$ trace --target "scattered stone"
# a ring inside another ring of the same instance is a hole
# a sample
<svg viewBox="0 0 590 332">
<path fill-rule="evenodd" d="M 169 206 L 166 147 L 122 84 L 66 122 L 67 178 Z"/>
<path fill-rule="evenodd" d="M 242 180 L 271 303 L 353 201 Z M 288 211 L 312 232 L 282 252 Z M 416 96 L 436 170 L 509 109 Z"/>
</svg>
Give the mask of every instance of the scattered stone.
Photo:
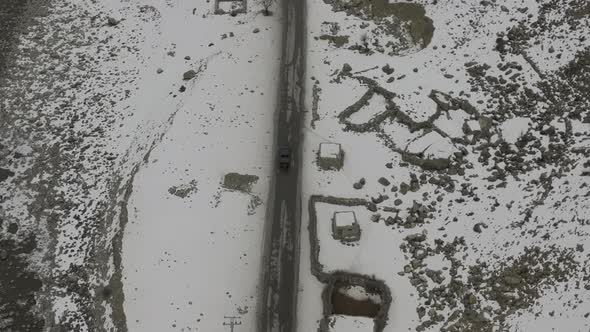
<svg viewBox="0 0 590 332">
<path fill-rule="evenodd" d="M 180 198 L 185 198 L 189 196 L 198 191 L 197 184 L 198 184 L 196 180 L 191 180 L 188 184 L 184 184 L 177 186 L 170 187 L 168 190 L 169 193 Z"/>
<path fill-rule="evenodd" d="M 384 186 L 389 186 L 391 184 L 389 180 L 388 180 L 384 177 L 380 177 L 378 180 L 379 183 Z"/>
<path fill-rule="evenodd" d="M 377 206 L 376 204 L 371 202 L 367 202 L 366 207 L 369 211 L 373 212 L 377 212 L 378 208 L 377 210 Z"/>
<path fill-rule="evenodd" d="M 473 229 L 476 233 L 480 233 L 482 232 L 482 228 L 485 229 L 489 228 L 488 227 L 486 223 L 480 222 L 481 223 L 476 223 L 473 228 Z"/>
<path fill-rule="evenodd" d="M 389 217 L 385 219 L 385 224 L 388 226 L 394 225 L 396 223 L 394 218 L 390 216 Z"/>
<path fill-rule="evenodd" d="M 504 276 L 504 278 L 503 278 L 505 283 L 512 286 L 517 286 L 521 284 L 522 280 L 521 277 L 508 275 L 509 276 Z"/>
<path fill-rule="evenodd" d="M 0 168 L 0 182 L 6 181 L 5 180 L 9 177 L 11 177 L 15 175 L 16 174 L 8 169 L 2 168 Z"/>
<path fill-rule="evenodd" d="M 384 201 L 386 196 L 384 196 L 380 194 L 378 197 L 371 197 L 371 201 L 375 204 L 379 204 Z"/>
<path fill-rule="evenodd" d="M 342 70 L 341 70 L 343 74 L 347 74 L 351 72 L 352 71 L 352 67 L 349 65 L 351 64 L 345 63 L 343 66 Z"/>
<path fill-rule="evenodd" d="M 162 68 L 158 68 L 156 71 L 158 75 L 159 74 L 163 73 L 164 70 Z"/>
<path fill-rule="evenodd" d="M 414 234 L 406 236 L 406 240 L 409 242 L 421 242 L 425 241 L 426 237 L 426 235 L 422 233 L 418 233 Z"/>
<path fill-rule="evenodd" d="M 259 28 L 255 28 L 253 31 L 253 33 L 259 33 L 260 31 L 260 29 Z"/>
<path fill-rule="evenodd" d="M 382 66 L 382 71 L 388 75 L 391 75 L 394 71 L 394 69 L 389 66 L 391 65 L 387 64 L 383 67 Z"/>
<path fill-rule="evenodd" d="M 196 71 L 191 69 L 192 70 L 186 71 L 183 75 L 183 80 L 190 80 L 196 77 L 197 76 L 197 72 Z"/>
<path fill-rule="evenodd" d="M 108 25 L 111 26 L 115 26 L 119 24 L 120 22 L 120 20 L 118 20 L 112 17 L 108 17 L 107 20 Z"/>
<path fill-rule="evenodd" d="M 400 185 L 400 193 L 404 195 L 409 191 L 410 187 L 407 183 L 403 182 Z"/>
<path fill-rule="evenodd" d="M 361 178 L 359 181 L 353 184 L 353 188 L 359 190 L 363 188 L 365 184 L 366 183 L 365 178 Z"/>
</svg>

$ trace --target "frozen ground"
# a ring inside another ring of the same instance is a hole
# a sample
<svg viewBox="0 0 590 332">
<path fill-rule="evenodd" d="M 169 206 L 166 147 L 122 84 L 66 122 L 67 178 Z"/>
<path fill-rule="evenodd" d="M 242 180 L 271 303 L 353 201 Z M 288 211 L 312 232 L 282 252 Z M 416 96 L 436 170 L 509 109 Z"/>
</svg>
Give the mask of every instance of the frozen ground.
<svg viewBox="0 0 590 332">
<path fill-rule="evenodd" d="M 268 181 L 278 59 L 279 16 L 262 17 L 258 3 L 250 2 L 248 14 L 213 16 L 213 2 L 136 0 L 124 1 L 2 0 L 0 30 L 0 330 L 5 331 L 183 331 L 223 331 L 224 315 L 239 316 L 241 330 L 255 331 L 254 321 L 261 239 Z M 340 269 L 372 275 L 386 282 L 393 295 L 386 331 L 587 331 L 590 325 L 588 263 L 589 234 L 588 208 L 590 76 L 589 6 L 586 0 L 418 1 L 398 3 L 377 0 L 354 3 L 308 0 L 307 112 L 303 161 L 303 229 L 309 220 L 307 201 L 311 195 L 363 198 L 374 203 L 355 210 L 364 231 L 358 246 L 343 248 L 322 228 L 320 259 L 327 273 Z M 315 331 L 322 316 L 321 283 L 310 274 L 309 234 L 302 232 L 299 331 Z M 342 143 L 345 164 L 340 171 L 321 171 L 314 160 L 321 142 Z M 328 317 L 336 331 L 369 327 L 367 318 Z M 230 171 L 250 175 L 251 186 L 223 181 Z"/>
<path fill-rule="evenodd" d="M 223 330 L 224 315 L 240 317 L 242 330 L 255 330 L 254 322 L 261 240 L 270 167 L 271 146 L 279 51 L 280 16 L 263 17 L 259 3 L 251 2 L 247 15 L 213 15 L 213 2 L 175 1 L 33 1 L 15 9 L 15 32 L 2 47 L 3 55 L 10 55 L 0 78 L 0 187 L 2 191 L 0 212 L 2 275 L 1 285 L 13 284 L 2 297 L 1 331 L 36 331 L 42 329 L 72 331 L 167 331 Z M 230 171 L 258 176 L 247 193 L 221 187 L 223 176 Z"/>
<path fill-rule="evenodd" d="M 250 3 L 249 13 L 233 17 L 229 15 L 211 15 L 211 5 L 202 3 L 193 13 L 194 3 L 187 1 L 170 6 L 153 2 L 160 15 L 157 25 L 160 32 L 155 45 L 146 45 L 154 55 L 153 63 L 144 68 L 151 74 L 151 83 L 138 92 L 130 104 L 143 106 L 137 110 L 146 114 L 162 113 L 175 116 L 167 130 L 135 176 L 127 207 L 128 219 L 123 240 L 123 279 L 127 324 L 130 331 L 223 331 L 224 316 L 238 316 L 241 322 L 240 331 L 255 331 L 262 234 L 266 209 L 265 204 L 271 171 L 273 130 L 280 47 L 280 28 L 278 16 L 265 17 L 259 14 L 256 3 Z M 258 176 L 249 193 L 222 187 L 224 175 L 233 172 Z M 190 82 L 181 82 L 182 72 L 198 66 L 202 71 Z M 188 88 L 174 100 L 169 95 L 170 86 L 177 89 L 182 83 Z M 155 74 L 157 66 L 165 71 L 160 75 Z M 177 54 L 173 57 L 166 54 L 171 50 Z M 186 55 L 195 60 L 184 62 Z"/>
<path fill-rule="evenodd" d="M 311 195 L 366 199 L 375 203 L 354 208 L 363 233 L 357 246 L 346 246 L 332 239 L 329 226 L 332 212 L 352 208 L 318 204 L 319 263 L 323 265 L 323 272 L 343 271 L 373 275 L 387 284 L 394 297 L 385 331 L 586 331 L 590 325 L 589 310 L 582 304 L 590 300 L 590 286 L 588 278 L 588 195 L 588 122 L 590 69 L 589 31 L 590 9 L 585 1 L 483 1 L 479 2 L 417 1 L 406 3 L 361 2 L 348 8 L 340 1 L 309 0 L 308 9 L 307 108 L 311 110 L 306 121 L 302 199 L 305 207 Z M 309 234 L 303 231 L 300 276 L 302 290 L 299 300 L 300 331 L 315 331 L 322 316 L 321 283 L 310 274 Z M 341 143 L 345 156 L 341 171 L 321 171 L 314 160 L 321 142 Z M 379 30 L 375 25 L 389 26 L 383 12 L 397 17 L 407 29 Z M 309 215 L 303 208 L 302 230 L 307 226 Z M 428 44 L 428 18 L 435 29 Z"/>
</svg>

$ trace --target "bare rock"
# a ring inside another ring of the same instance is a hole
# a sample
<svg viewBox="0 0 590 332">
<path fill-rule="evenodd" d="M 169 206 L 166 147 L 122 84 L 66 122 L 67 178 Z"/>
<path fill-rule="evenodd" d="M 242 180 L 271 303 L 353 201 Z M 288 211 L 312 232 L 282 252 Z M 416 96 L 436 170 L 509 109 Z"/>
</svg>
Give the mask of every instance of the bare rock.
<svg viewBox="0 0 590 332">
<path fill-rule="evenodd" d="M 476 233 L 480 233 L 482 232 L 482 228 L 485 229 L 489 228 L 488 227 L 487 224 L 480 222 L 481 223 L 476 223 L 473 228 L 473 229 Z"/>
<path fill-rule="evenodd" d="M 197 76 L 197 72 L 196 71 L 191 69 L 183 74 L 183 80 L 190 80 L 196 77 Z"/>
<path fill-rule="evenodd" d="M 108 25 L 111 26 L 115 26 L 119 24 L 120 22 L 120 20 L 118 20 L 112 17 L 108 17 L 107 20 Z"/>
</svg>

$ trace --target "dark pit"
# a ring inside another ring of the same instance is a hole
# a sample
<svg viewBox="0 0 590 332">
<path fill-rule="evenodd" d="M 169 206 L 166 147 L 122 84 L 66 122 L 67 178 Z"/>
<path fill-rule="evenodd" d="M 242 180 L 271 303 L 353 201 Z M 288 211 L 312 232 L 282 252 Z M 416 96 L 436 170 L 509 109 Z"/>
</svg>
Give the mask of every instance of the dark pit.
<svg viewBox="0 0 590 332">
<path fill-rule="evenodd" d="M 361 286 L 342 283 L 335 284 L 331 294 L 332 310 L 332 314 L 340 315 L 357 316 L 376 318 L 381 310 L 382 296 L 378 290 L 369 290 Z M 366 296 L 353 296 L 347 295 L 351 292 L 351 288 L 362 289 Z"/>
</svg>

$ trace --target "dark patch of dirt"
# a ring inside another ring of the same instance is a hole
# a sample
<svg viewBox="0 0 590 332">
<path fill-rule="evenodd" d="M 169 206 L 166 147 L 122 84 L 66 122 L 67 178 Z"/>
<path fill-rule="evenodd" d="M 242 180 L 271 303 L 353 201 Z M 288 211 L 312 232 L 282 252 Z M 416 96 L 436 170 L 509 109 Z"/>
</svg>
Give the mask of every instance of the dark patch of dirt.
<svg viewBox="0 0 590 332">
<path fill-rule="evenodd" d="M 32 312 L 31 308 L 36 304 L 35 293 L 41 289 L 42 283 L 33 272 L 28 271 L 29 265 L 23 257 L 30 253 L 35 249 L 36 245 L 33 235 L 21 241 L 16 241 L 12 239 L 12 235 L 0 235 L 0 305 L 2 309 L 0 312 L 1 317 L 0 326 L 0 331 L 26 331 L 31 332 L 42 331 L 44 324 L 43 320 Z"/>
<path fill-rule="evenodd" d="M 360 316 L 372 318 L 376 317 L 378 314 L 380 309 L 380 305 L 373 302 L 369 300 L 365 300 L 361 301 L 348 296 L 342 293 L 335 287 L 332 297 L 332 306 L 333 310 L 332 314 L 339 314 L 351 316 Z"/>
</svg>

